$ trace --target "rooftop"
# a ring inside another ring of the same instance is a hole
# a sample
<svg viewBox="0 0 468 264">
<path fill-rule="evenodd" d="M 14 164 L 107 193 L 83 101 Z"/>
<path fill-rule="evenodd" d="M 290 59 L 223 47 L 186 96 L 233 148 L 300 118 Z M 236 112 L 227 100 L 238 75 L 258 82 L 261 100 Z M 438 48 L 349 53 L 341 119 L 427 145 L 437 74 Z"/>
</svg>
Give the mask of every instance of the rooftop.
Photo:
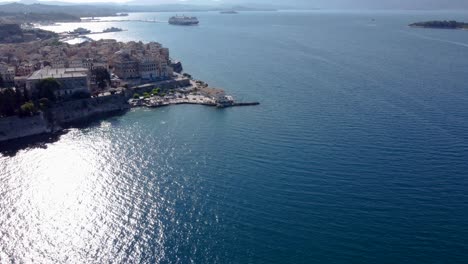
<svg viewBox="0 0 468 264">
<path fill-rule="evenodd" d="M 33 73 L 28 79 L 29 80 L 38 80 L 48 78 L 70 78 L 87 77 L 89 71 L 85 68 L 54 68 L 46 67 Z"/>
</svg>

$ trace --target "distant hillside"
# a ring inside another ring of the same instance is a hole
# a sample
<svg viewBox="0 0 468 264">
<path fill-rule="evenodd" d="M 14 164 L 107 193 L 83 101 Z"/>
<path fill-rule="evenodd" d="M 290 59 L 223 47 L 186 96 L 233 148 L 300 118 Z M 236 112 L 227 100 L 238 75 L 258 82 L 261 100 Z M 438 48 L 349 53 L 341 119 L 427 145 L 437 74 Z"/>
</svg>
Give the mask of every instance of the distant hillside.
<svg viewBox="0 0 468 264">
<path fill-rule="evenodd" d="M 79 17 L 64 13 L 6 13 L 0 11 L 0 20 L 7 21 L 14 23 L 18 23 L 20 24 L 24 23 L 45 22 L 78 22 L 82 20 Z"/>
<path fill-rule="evenodd" d="M 106 16 L 115 15 L 118 11 L 116 7 L 110 6 L 109 7 L 86 5 L 61 6 L 57 5 L 35 4 L 29 5 L 18 3 L 11 3 L 7 4 L 0 5 L 0 12 L 5 13 L 25 13 L 48 14 L 54 13 L 57 14 L 66 14 L 71 15 L 76 17 L 99 16 Z"/>
<path fill-rule="evenodd" d="M 277 9 L 271 8 L 256 7 L 252 7 L 241 5 L 202 5 L 180 4 L 164 4 L 154 5 L 151 4 L 147 5 L 125 5 L 118 7 L 124 12 L 192 12 L 215 11 L 219 11 L 228 9 L 232 10 L 243 11 L 274 11 Z"/>
<path fill-rule="evenodd" d="M 0 5 L 0 12 L 7 13 L 25 13 L 48 14 L 53 13 L 68 14 L 77 17 L 85 17 L 112 16 L 120 12 L 189 12 L 212 11 L 217 11 L 229 9 L 234 9 L 238 11 L 274 11 L 274 8 L 264 7 L 257 5 L 203 5 L 181 4 L 162 4 L 156 5 L 152 4 L 144 5 L 121 5 L 113 4 L 75 5 L 60 5 L 42 4 L 36 3 L 32 4 L 12 3 Z"/>
<path fill-rule="evenodd" d="M 57 37 L 58 35 L 55 33 L 43 30 L 37 29 L 26 30 L 22 30 L 19 24 L 9 23 L 0 23 L 0 43 L 15 43 L 26 42 L 41 39 L 43 40 Z"/>
</svg>

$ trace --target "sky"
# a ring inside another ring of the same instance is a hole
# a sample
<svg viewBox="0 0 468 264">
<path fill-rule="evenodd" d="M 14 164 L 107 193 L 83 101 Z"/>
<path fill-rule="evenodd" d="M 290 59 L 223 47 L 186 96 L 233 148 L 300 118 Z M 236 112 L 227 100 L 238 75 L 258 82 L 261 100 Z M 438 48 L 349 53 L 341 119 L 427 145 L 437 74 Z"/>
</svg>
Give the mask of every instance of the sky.
<svg viewBox="0 0 468 264">
<path fill-rule="evenodd" d="M 234 5 L 237 4 L 248 5 L 253 3 L 267 5 L 274 5 L 294 7 L 299 7 L 349 9 L 347 8 L 364 9 L 368 8 L 371 9 L 454 9 L 468 9 L 468 0 L 249 0 L 166 0 L 113 0 L 112 3 L 143 4 L 150 4 L 154 5 L 159 4 L 200 4 L 207 5 L 230 4 Z M 105 0 L 50 0 L 51 1 L 56 1 L 74 3 L 86 3 L 105 2 L 110 3 Z M 10 2 L 15 0 L 0 0 L 0 2 Z M 33 2 L 38 0 L 23 0 L 23 2 Z M 48 0 L 39 0 L 40 2 L 47 3 Z"/>
</svg>

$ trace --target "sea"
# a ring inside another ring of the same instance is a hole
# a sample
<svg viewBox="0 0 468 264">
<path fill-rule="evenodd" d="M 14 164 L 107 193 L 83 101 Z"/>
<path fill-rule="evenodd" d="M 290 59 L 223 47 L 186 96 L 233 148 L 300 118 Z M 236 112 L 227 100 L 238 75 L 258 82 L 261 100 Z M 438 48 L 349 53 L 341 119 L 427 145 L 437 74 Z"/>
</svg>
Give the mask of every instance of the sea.
<svg viewBox="0 0 468 264">
<path fill-rule="evenodd" d="M 134 109 L 122 115 L 101 119 L 40 142 L 16 145 L 0 153 L 0 263 L 370 263 L 468 263 L 468 31 L 409 28 L 410 23 L 431 20 L 449 20 L 468 21 L 468 11 L 379 11 L 302 10 L 270 12 L 242 12 L 234 16 L 215 12 L 185 13 L 199 17 L 200 26 L 170 26 L 166 20 L 175 13 L 132 13 L 127 17 L 102 18 L 103 22 L 67 23 L 42 27 L 59 33 L 83 27 L 97 32 L 114 25 L 127 31 L 89 35 L 92 39 L 111 38 L 121 41 L 156 41 L 170 48 L 170 57 L 181 61 L 186 72 L 214 87 L 222 88 L 241 101 L 260 101 L 259 106 L 218 109 L 204 106 L 182 105 L 156 109 Z"/>
</svg>

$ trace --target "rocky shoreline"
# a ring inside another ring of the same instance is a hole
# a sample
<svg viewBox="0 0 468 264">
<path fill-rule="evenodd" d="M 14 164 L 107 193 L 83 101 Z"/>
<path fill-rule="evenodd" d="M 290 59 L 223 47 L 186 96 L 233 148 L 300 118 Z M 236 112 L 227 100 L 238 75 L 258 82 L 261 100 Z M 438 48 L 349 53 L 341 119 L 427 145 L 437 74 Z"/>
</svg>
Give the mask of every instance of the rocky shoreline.
<svg viewBox="0 0 468 264">
<path fill-rule="evenodd" d="M 50 135 L 59 134 L 70 127 L 83 125 L 99 119 L 117 115 L 124 114 L 133 107 L 151 107 L 153 108 L 172 105 L 185 104 L 195 104 L 222 108 L 226 107 L 241 106 L 250 106 L 259 105 L 259 102 L 236 102 L 232 96 L 226 95 L 222 89 L 208 88 L 207 84 L 201 81 L 197 81 L 186 78 L 182 78 L 178 80 L 166 81 L 138 86 L 129 88 L 122 92 L 117 94 L 111 94 L 90 98 L 57 103 L 45 112 L 40 112 L 36 115 L 28 117 L 20 117 L 16 116 L 0 118 L 0 141 L 2 144 L 19 142 L 37 137 L 41 140 L 44 135 Z M 149 94 L 156 89 L 160 89 L 158 94 Z"/>
</svg>

